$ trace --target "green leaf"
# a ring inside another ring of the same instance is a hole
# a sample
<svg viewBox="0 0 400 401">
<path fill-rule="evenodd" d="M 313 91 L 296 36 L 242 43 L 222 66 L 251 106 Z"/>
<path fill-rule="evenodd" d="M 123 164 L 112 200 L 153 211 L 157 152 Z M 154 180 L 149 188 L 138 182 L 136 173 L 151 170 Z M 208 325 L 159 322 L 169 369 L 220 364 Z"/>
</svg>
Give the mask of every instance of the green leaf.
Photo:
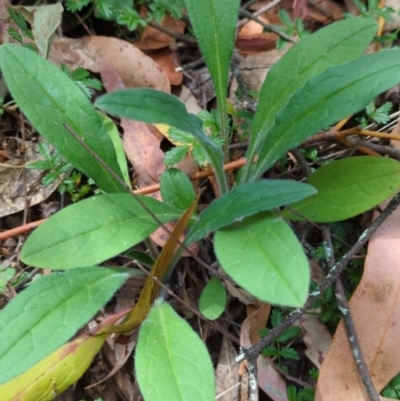
<svg viewBox="0 0 400 401">
<path fill-rule="evenodd" d="M 332 162 L 322 167 L 310 176 L 308 182 L 318 190 L 317 194 L 292 205 L 282 213 L 282 217 L 297 220 L 302 220 L 299 216 L 289 210 L 293 210 L 310 220 L 317 222 L 331 222 L 343 220 L 353 217 L 372 208 L 400 190 L 400 163 L 392 159 L 380 157 L 364 156 L 359 156 Z"/>
<path fill-rule="evenodd" d="M 226 138 L 228 130 L 227 127 L 226 113 L 227 109 L 226 104 L 228 76 L 234 45 L 235 34 L 240 2 L 239 0 L 185 0 L 185 4 L 202 54 L 205 60 L 214 84 L 219 109 L 221 117 L 221 128 L 222 136 Z"/>
<path fill-rule="evenodd" d="M 165 170 L 161 177 L 160 185 L 161 195 L 164 203 L 176 209 L 186 211 L 192 203 L 196 197 L 194 189 L 192 184 L 188 177 L 180 170 L 173 168 Z"/>
<path fill-rule="evenodd" d="M 213 367 L 206 348 L 187 322 L 178 316 L 168 304 L 159 299 L 155 301 L 154 305 L 140 329 L 135 358 L 135 365 L 136 375 L 143 398 L 148 401 L 213 401 L 215 397 L 215 388 Z"/>
<path fill-rule="evenodd" d="M 294 94 L 286 106 L 276 117 L 276 123 L 269 132 L 259 155 L 255 177 L 259 176 L 288 150 L 298 145 L 321 129 L 364 108 L 367 104 L 379 94 L 400 82 L 400 49 L 394 49 L 368 55 L 339 66 L 331 67 L 323 73 L 310 79 L 301 89 Z"/>
<path fill-rule="evenodd" d="M 117 160 L 119 167 L 125 183 L 131 188 L 131 184 L 129 176 L 127 161 L 125 153 L 120 136 L 118 129 L 115 123 L 106 115 L 102 113 L 98 113 L 102 122 L 110 137 L 114 147 Z"/>
<path fill-rule="evenodd" d="M 193 226 L 185 242 L 190 243 L 202 238 L 210 232 L 215 231 L 237 221 L 265 210 L 270 210 L 293 202 L 293 199 L 299 200 L 316 193 L 314 188 L 298 182 L 286 180 L 262 180 L 252 183 L 244 184 L 235 188 L 230 192 L 215 200 L 203 211 L 198 220 Z"/>
<path fill-rule="evenodd" d="M 251 132 L 251 139 L 248 154 L 248 160 L 252 160 L 258 153 L 266 138 L 268 132 L 274 124 L 276 115 L 286 106 L 293 95 L 306 84 L 310 78 L 323 72 L 329 67 L 347 62 L 360 56 L 373 38 L 378 26 L 374 21 L 363 18 L 358 19 L 346 20 L 335 23 L 302 40 L 292 47 L 270 70 L 261 88 L 259 101 Z M 249 164 L 245 169 L 255 169 Z M 241 182 L 246 180 L 248 176 L 244 175 Z"/>
<path fill-rule="evenodd" d="M 226 186 L 225 177 L 223 169 L 223 156 L 221 150 L 216 146 L 212 142 L 202 130 L 202 120 L 196 116 L 188 113 L 185 106 L 180 100 L 173 96 L 163 92 L 150 89 L 125 89 L 127 90 L 116 91 L 102 96 L 96 100 L 95 106 L 108 113 L 116 116 L 153 124 L 166 124 L 192 134 L 203 147 L 215 171 L 219 186 L 222 193 L 226 193 Z"/>
<path fill-rule="evenodd" d="M 51 217 L 31 234 L 21 250 L 21 258 L 26 264 L 43 268 L 60 270 L 73 268 L 77 266 L 88 266 L 99 263 L 120 253 L 125 251 L 143 240 L 159 226 L 142 206 L 129 194 L 106 194 L 87 199 L 63 209 Z M 181 212 L 150 197 L 140 196 L 144 204 L 164 223 L 179 217 Z"/>
<path fill-rule="evenodd" d="M 124 190 L 91 154 L 82 147 L 62 124 L 67 123 L 106 164 L 122 178 L 111 139 L 103 126 L 97 113 L 84 94 L 71 79 L 66 76 L 63 72 L 49 62 L 28 49 L 11 45 L 1 45 L 0 50 L 0 66 L 8 88 L 14 99 L 25 115 L 41 135 L 57 149 L 70 163 L 93 179 L 100 188 L 107 192 L 120 192 Z"/>
<path fill-rule="evenodd" d="M 199 309 L 202 314 L 207 318 L 211 320 L 217 319 L 223 312 L 225 308 L 227 299 L 226 291 L 220 280 L 217 278 L 213 277 L 207 284 L 203 291 L 199 300 Z"/>
<path fill-rule="evenodd" d="M 155 90 L 143 88 L 137 89 L 129 89 L 121 90 L 106 94 L 98 98 L 95 103 L 95 107 L 115 116 L 141 121 L 152 124 L 157 123 L 169 125 L 190 133 L 203 123 L 200 119 L 188 113 L 184 104 L 177 98 L 170 94 Z"/>
<path fill-rule="evenodd" d="M 214 248 L 222 267 L 233 280 L 251 294 L 262 301 L 285 306 L 299 307 L 303 305 L 307 296 L 310 276 L 308 262 L 301 245 L 288 225 L 281 219 L 268 212 L 264 212 L 247 218 L 228 227 L 216 232 L 214 240 Z"/>
<path fill-rule="evenodd" d="M 120 273 L 112 269 L 96 267 L 89 267 L 85 268 L 77 268 L 64 273 L 56 273 L 43 277 L 33 283 L 10 302 L 0 314 L 0 385 L 19 375 L 61 346 L 73 336 L 77 330 L 81 327 L 110 299 L 113 294 L 130 275 L 126 272 Z"/>
</svg>

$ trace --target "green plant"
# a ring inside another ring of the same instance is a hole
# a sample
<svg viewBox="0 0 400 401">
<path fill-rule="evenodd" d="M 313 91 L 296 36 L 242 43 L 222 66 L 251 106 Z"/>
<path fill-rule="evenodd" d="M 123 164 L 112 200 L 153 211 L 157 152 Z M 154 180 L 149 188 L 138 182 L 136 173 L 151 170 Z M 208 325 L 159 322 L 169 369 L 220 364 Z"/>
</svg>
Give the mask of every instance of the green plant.
<svg viewBox="0 0 400 401">
<path fill-rule="evenodd" d="M 286 368 L 283 363 L 283 360 L 298 360 L 299 356 L 297 351 L 289 346 L 283 344 L 292 340 L 300 335 L 302 330 L 298 327 L 293 326 L 284 330 L 282 334 L 274 340 L 273 344 L 267 347 L 262 350 L 262 354 L 269 357 L 277 359 L 277 365 L 286 371 Z M 272 309 L 271 318 L 271 324 L 272 328 L 279 326 L 283 319 L 282 312 L 278 309 Z M 260 336 L 265 336 L 269 333 L 270 329 L 267 328 L 260 331 Z"/>
<path fill-rule="evenodd" d="M 400 375 L 397 375 L 397 376 L 393 378 L 387 386 L 382 390 L 381 395 L 388 398 L 393 399 L 400 399 Z"/>
<path fill-rule="evenodd" d="M 182 17 L 182 9 L 184 5 L 182 0 L 153 0 L 149 1 L 143 0 L 136 1 L 130 0 L 66 0 L 66 6 L 67 10 L 73 12 L 80 11 L 85 7 L 91 5 L 91 9 L 94 11 L 96 17 L 106 20 L 116 21 L 120 25 L 125 26 L 131 31 L 147 25 L 147 21 L 154 20 L 161 22 L 166 14 L 170 14 L 173 18 L 178 19 Z M 148 11 L 146 18 L 142 17 L 136 9 L 143 4 L 147 5 Z"/>
<path fill-rule="evenodd" d="M 124 178 L 124 160 L 119 157 L 117 141 L 113 140 L 99 115 L 84 93 L 61 71 L 33 52 L 22 47 L 4 45 L 0 47 L 0 68 L 13 98 L 38 132 L 76 168 L 93 179 L 105 194 L 89 198 L 61 210 L 31 234 L 22 249 L 21 258 L 28 265 L 63 271 L 40 279 L 16 297 L 0 315 L 0 371 L 5 372 L 0 379 L 0 391 L 3 400 L 13 399 L 16 390 L 25 394 L 34 391 L 42 401 L 54 397 L 51 388 L 61 392 L 81 376 L 109 333 L 126 333 L 143 323 L 137 346 L 136 376 L 144 398 L 171 400 L 191 389 L 190 400 L 203 401 L 214 399 L 214 387 L 211 362 L 204 347 L 187 324 L 164 302 L 158 301 L 152 309 L 159 286 L 148 278 L 137 303 L 121 324 L 116 325 L 117 316 L 112 316 L 92 333 L 68 342 L 71 336 L 104 305 L 129 274 L 139 274 L 135 270 L 99 268 L 99 264 L 143 241 L 158 227 L 169 221 L 181 217 L 173 235 L 178 238 L 192 219 L 185 245 L 197 241 L 214 231 L 214 249 L 222 268 L 237 284 L 262 301 L 290 307 L 302 306 L 307 296 L 310 278 L 307 258 L 301 244 L 285 219 L 301 219 L 296 212 L 315 222 L 331 222 L 349 218 L 373 207 L 400 189 L 400 163 L 386 158 L 357 157 L 336 161 L 322 167 L 312 174 L 307 184 L 286 180 L 259 179 L 286 152 L 323 128 L 363 108 L 380 93 L 400 82 L 400 49 L 361 56 L 378 28 L 372 19 L 360 18 L 338 22 L 304 39 L 292 47 L 270 71 L 261 89 L 259 101 L 251 129 L 247 163 L 240 173 L 235 186 L 231 189 L 222 166 L 229 157 L 228 147 L 231 131 L 225 99 L 239 5 L 239 0 L 186 0 L 186 6 L 215 87 L 219 112 L 217 116 L 222 148 L 218 147 L 203 130 L 203 120 L 188 113 L 182 102 L 168 94 L 148 89 L 131 89 L 108 94 L 96 99 L 95 107 L 116 116 L 157 124 L 165 124 L 191 134 L 201 148 L 214 171 L 220 194 L 200 215 L 192 217 L 197 204 L 188 179 L 178 173 L 165 173 L 163 204 L 151 198 L 132 196 Z M 176 244 L 171 237 L 152 267 L 151 274 L 162 280 L 169 276 L 182 250 L 175 252 Z M 182 357 L 174 337 L 191 345 Z M 159 382 L 160 368 L 167 380 Z M 219 285 L 210 291 L 222 291 Z M 24 362 L 15 365 L 16 358 Z"/>
<path fill-rule="evenodd" d="M 289 385 L 291 386 L 287 386 L 287 392 L 288 400 L 291 401 L 314 401 L 315 391 L 313 388 L 307 388 L 301 389 L 297 391 L 295 386 Z"/>
</svg>

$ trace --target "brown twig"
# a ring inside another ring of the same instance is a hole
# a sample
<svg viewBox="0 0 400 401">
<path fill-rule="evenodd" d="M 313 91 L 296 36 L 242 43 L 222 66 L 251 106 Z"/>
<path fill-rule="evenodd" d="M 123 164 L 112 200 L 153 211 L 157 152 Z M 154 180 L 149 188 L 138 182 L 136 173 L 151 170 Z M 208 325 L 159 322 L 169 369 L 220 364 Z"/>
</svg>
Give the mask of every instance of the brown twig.
<svg viewBox="0 0 400 401">
<path fill-rule="evenodd" d="M 380 401 L 380 397 L 376 390 L 369 373 L 368 368 L 363 357 L 362 351 L 354 325 L 351 312 L 344 290 L 341 280 L 338 278 L 335 284 L 335 294 L 339 309 L 340 310 L 346 331 L 353 357 L 366 391 L 369 396 L 371 401 Z M 322 225 L 321 230 L 323 239 L 327 264 L 330 269 L 335 265 L 334 247 L 333 246 L 330 229 L 328 225 Z"/>
</svg>

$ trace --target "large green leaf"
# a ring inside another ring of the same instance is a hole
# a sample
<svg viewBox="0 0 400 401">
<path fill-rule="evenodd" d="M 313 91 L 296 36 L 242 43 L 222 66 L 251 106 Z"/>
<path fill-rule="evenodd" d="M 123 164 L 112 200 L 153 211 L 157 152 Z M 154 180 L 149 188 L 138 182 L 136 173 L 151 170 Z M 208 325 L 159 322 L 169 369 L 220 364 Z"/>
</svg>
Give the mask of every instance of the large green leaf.
<svg viewBox="0 0 400 401">
<path fill-rule="evenodd" d="M 186 321 L 179 317 L 173 309 L 160 299 L 155 302 L 148 316 L 141 326 L 135 356 L 135 368 L 140 390 L 145 401 L 213 401 L 215 397 L 215 385 L 213 368 L 210 357 L 204 344 Z"/>
<path fill-rule="evenodd" d="M 256 172 L 253 178 L 258 177 L 288 150 L 298 145 L 321 129 L 360 110 L 379 94 L 400 82 L 400 49 L 394 49 L 368 55 L 352 61 L 344 65 L 332 67 L 321 74 L 312 78 L 298 91 L 292 97 L 285 108 L 277 115 L 275 124 L 269 132 L 259 155 Z"/>
<path fill-rule="evenodd" d="M 130 275 L 126 271 L 122 273 L 112 269 L 96 267 L 89 267 L 85 268 L 77 268 L 64 273 L 55 273 L 42 278 L 33 283 L 10 302 L 0 314 L 0 385 L 19 375 L 61 346 L 73 336 L 77 330 L 81 327 L 103 306 Z"/>
<path fill-rule="evenodd" d="M 288 204 L 315 194 L 315 189 L 311 186 L 293 181 L 285 180 L 263 180 L 244 184 L 235 188 L 230 192 L 215 200 L 203 211 L 198 220 L 193 226 L 185 242 L 188 243 L 196 241 L 211 232 L 224 227 L 234 222 L 262 211 L 269 210 Z"/>
<path fill-rule="evenodd" d="M 79 143 L 64 126 L 66 122 L 78 135 L 118 176 L 122 178 L 112 142 L 96 111 L 82 91 L 76 84 L 59 69 L 27 48 L 10 45 L 1 45 L 0 50 L 0 67 L 9 90 L 15 101 L 29 120 L 41 135 L 56 148 L 70 163 L 93 179 L 99 187 L 108 192 L 123 192 L 123 188 L 97 160 L 86 150 Z"/>
<path fill-rule="evenodd" d="M 318 190 L 317 194 L 294 204 L 283 211 L 283 217 L 298 220 L 302 218 L 298 215 L 291 213 L 290 209 L 315 222 L 333 222 L 348 219 L 368 210 L 385 200 L 400 190 L 400 163 L 392 159 L 380 157 L 359 156 L 332 162 L 322 167 L 310 176 L 308 182 Z"/>
<path fill-rule="evenodd" d="M 330 67 L 348 62 L 360 56 L 373 38 L 378 26 L 374 21 L 364 18 L 358 18 L 337 22 L 302 40 L 291 48 L 269 71 L 260 91 L 260 97 L 251 132 L 251 139 L 248 152 L 248 160 L 252 160 L 258 153 L 269 131 L 274 123 L 277 113 L 285 107 L 291 97 L 312 77 L 320 74 Z M 241 179 L 245 181 L 247 177 L 245 172 Z M 253 167 L 248 163 L 246 170 Z"/>
<path fill-rule="evenodd" d="M 240 2 L 239 0 L 185 0 L 185 4 L 188 11 L 195 35 L 198 41 L 201 52 L 205 60 L 214 84 L 219 108 L 221 115 L 221 130 L 224 136 L 227 135 L 226 104 L 228 76 L 230 64 L 234 46 L 234 40 Z"/>
<path fill-rule="evenodd" d="M 207 137 L 202 130 L 202 120 L 195 116 L 188 113 L 185 106 L 180 100 L 173 96 L 163 92 L 150 89 L 141 89 L 129 89 L 113 92 L 102 96 L 95 101 L 95 106 L 108 113 L 116 116 L 153 124 L 166 124 L 192 134 L 202 146 L 207 154 L 213 166 L 222 193 L 226 192 L 226 185 L 223 167 L 223 156 L 221 150 L 213 144 L 211 140 Z"/>
<path fill-rule="evenodd" d="M 21 250 L 21 258 L 26 264 L 49 269 L 67 269 L 79 266 L 88 266 L 102 262 L 128 249 L 141 241 L 158 228 L 158 224 L 138 202 L 129 194 L 106 194 L 87 199 L 63 209 L 51 217 L 31 234 Z M 144 204 L 164 223 L 179 217 L 181 212 L 150 197 L 140 196 Z"/>
<path fill-rule="evenodd" d="M 308 261 L 304 253 L 303 248 L 290 228 L 285 221 L 269 212 L 265 212 L 247 218 L 230 226 L 216 232 L 214 240 L 214 249 L 223 268 L 233 280 L 251 294 L 262 301 L 285 306 L 298 307 L 303 305 L 307 296 L 310 276 Z"/>
</svg>

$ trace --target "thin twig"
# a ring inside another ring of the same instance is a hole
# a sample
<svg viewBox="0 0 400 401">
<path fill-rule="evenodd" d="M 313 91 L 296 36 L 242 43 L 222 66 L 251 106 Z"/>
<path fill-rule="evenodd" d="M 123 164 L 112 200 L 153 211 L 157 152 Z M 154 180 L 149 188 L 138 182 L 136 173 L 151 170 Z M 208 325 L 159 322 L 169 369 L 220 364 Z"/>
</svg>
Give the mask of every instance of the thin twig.
<svg viewBox="0 0 400 401">
<path fill-rule="evenodd" d="M 196 44 L 197 42 L 195 38 L 190 37 L 186 35 L 180 34 L 168 28 L 153 21 L 147 21 L 148 25 L 172 37 L 175 39 L 183 41 L 190 44 Z"/>
<path fill-rule="evenodd" d="M 371 401 L 380 401 L 380 397 L 376 390 L 369 373 L 368 368 L 363 357 L 362 351 L 360 346 L 349 306 L 341 280 L 338 278 L 335 284 L 335 294 L 339 309 L 341 313 L 354 360 L 367 393 Z M 321 231 L 324 243 L 325 253 L 326 260 L 329 268 L 333 268 L 335 261 L 334 249 L 330 229 L 328 225 L 321 225 Z"/>
<path fill-rule="evenodd" d="M 200 66 L 201 65 L 205 64 L 205 61 L 203 57 L 199 58 L 199 59 L 192 62 L 175 68 L 175 71 L 178 72 L 190 70 L 194 69 Z"/>
<path fill-rule="evenodd" d="M 237 363 L 246 359 L 253 358 L 260 353 L 262 349 L 268 345 L 278 337 L 285 329 L 289 327 L 307 311 L 311 309 L 316 300 L 336 281 L 345 267 L 349 264 L 352 259 L 366 243 L 383 222 L 397 207 L 400 203 L 400 193 L 397 193 L 385 209 L 371 225 L 369 228 L 364 231 L 353 246 L 335 265 L 326 276 L 324 280 L 318 288 L 310 294 L 304 306 L 293 311 L 285 318 L 279 326 L 273 329 L 264 337 L 251 347 L 246 349 L 242 347 L 242 352 L 236 359 Z"/>
<path fill-rule="evenodd" d="M 307 161 L 303 155 L 301 153 L 298 148 L 294 148 L 289 151 L 293 154 L 293 155 L 301 169 L 304 175 L 307 177 L 311 175 L 311 169 Z"/>
<path fill-rule="evenodd" d="M 269 3 L 261 7 L 254 12 L 253 15 L 257 17 L 258 16 L 264 13 L 265 13 L 276 6 L 281 2 L 284 0 L 274 0 Z M 247 23 L 248 19 L 246 18 L 238 22 L 237 26 L 240 27 Z M 241 9 L 241 10 L 245 10 L 251 5 L 255 2 L 251 0 L 250 4 L 245 4 Z"/>
<path fill-rule="evenodd" d="M 288 35 L 271 25 L 266 23 L 255 16 L 246 10 L 241 10 L 240 13 L 241 16 L 252 20 L 258 23 L 259 24 L 268 31 L 274 33 L 287 41 L 292 42 L 290 43 L 294 43 L 298 42 L 295 39 Z"/>
</svg>

